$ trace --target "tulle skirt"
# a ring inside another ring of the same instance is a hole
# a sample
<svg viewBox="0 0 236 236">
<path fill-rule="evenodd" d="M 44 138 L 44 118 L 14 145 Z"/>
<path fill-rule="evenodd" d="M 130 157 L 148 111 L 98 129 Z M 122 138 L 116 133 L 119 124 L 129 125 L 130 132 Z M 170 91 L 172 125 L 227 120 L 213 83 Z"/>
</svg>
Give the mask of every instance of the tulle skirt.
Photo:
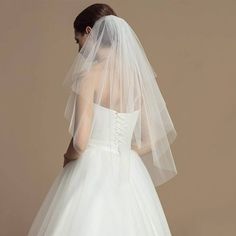
<svg viewBox="0 0 236 236">
<path fill-rule="evenodd" d="M 110 152 L 94 147 L 88 147 L 79 159 L 69 162 L 65 167 L 61 169 L 44 199 L 33 221 L 27 236 L 169 236 L 171 234 L 160 200 L 147 170 L 140 157 L 136 152 L 132 150 L 129 181 L 121 186 L 114 184 L 114 179 L 112 175 L 111 168 L 115 160 L 110 157 Z"/>
</svg>

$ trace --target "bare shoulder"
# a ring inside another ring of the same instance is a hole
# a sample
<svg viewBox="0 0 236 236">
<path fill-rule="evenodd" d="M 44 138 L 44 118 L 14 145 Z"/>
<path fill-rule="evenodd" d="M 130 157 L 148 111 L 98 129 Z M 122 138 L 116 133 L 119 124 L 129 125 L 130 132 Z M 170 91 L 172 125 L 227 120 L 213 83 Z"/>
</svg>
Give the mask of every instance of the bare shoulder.
<svg viewBox="0 0 236 236">
<path fill-rule="evenodd" d="M 97 65 L 92 66 L 89 71 L 84 72 L 82 73 L 80 79 L 81 77 L 79 89 L 81 94 L 85 96 L 88 96 L 89 93 L 89 96 L 96 93 L 98 86 L 99 88 L 99 83 L 101 76 L 102 68 L 100 64 L 95 64 Z"/>
<path fill-rule="evenodd" d="M 100 78 L 102 73 L 101 74 L 102 70 L 102 65 L 100 64 L 95 64 L 88 73 L 88 75 L 90 82 L 94 84 L 96 86 Z"/>
</svg>

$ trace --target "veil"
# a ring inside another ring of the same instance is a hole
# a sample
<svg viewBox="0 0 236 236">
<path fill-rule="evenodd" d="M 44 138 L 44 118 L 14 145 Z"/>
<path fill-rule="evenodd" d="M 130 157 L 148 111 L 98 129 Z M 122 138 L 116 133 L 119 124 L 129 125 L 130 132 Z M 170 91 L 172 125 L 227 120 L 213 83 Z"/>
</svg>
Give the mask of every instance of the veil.
<svg viewBox="0 0 236 236">
<path fill-rule="evenodd" d="M 155 78 L 156 74 L 149 62 L 139 39 L 128 23 L 123 18 L 112 15 L 107 15 L 98 19 L 95 23 L 83 46 L 76 56 L 68 72 L 65 77 L 63 84 L 69 86 L 71 92 L 67 102 L 64 114 L 69 123 L 69 132 L 73 137 L 73 147 L 80 153 L 84 151 L 95 126 L 94 117 L 94 106 L 98 105 L 120 113 L 130 113 L 138 111 L 139 115 L 136 122 L 131 142 L 132 149 L 140 156 L 148 171 L 155 186 L 159 186 L 169 180 L 177 174 L 176 168 L 171 151 L 170 145 L 175 139 L 177 134 L 168 112 L 166 104 L 159 89 Z M 123 159 L 125 165 L 119 168 L 124 168 L 128 167 L 128 161 Z M 120 170 L 120 174 L 124 175 L 124 170 Z M 106 123 L 108 129 L 111 122 Z"/>
</svg>

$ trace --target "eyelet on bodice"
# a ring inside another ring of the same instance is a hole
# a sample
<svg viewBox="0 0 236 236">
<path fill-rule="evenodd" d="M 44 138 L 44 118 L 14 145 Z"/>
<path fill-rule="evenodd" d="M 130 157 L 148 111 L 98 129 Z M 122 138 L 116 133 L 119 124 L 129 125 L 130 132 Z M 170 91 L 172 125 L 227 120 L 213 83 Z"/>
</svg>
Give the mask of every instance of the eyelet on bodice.
<svg viewBox="0 0 236 236">
<path fill-rule="evenodd" d="M 114 133 L 112 137 L 113 138 L 112 141 L 114 145 L 118 150 L 119 151 L 120 146 L 130 148 L 129 131 L 128 127 L 129 123 L 126 119 L 126 114 L 115 111 L 114 114 Z"/>
</svg>

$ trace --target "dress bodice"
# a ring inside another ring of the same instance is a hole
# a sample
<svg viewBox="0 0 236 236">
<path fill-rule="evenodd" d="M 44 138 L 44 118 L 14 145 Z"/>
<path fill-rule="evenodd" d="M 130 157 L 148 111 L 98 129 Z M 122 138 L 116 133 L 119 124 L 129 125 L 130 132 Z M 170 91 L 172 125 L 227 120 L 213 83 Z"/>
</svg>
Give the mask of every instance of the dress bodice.
<svg viewBox="0 0 236 236">
<path fill-rule="evenodd" d="M 119 112 L 94 103 L 94 126 L 91 134 L 90 139 L 88 144 L 93 144 L 105 146 L 112 147 L 113 150 L 119 150 L 119 148 L 126 148 L 131 149 L 131 142 L 134 130 L 137 120 L 139 114 L 139 110 L 131 112 L 125 113 Z"/>
</svg>

